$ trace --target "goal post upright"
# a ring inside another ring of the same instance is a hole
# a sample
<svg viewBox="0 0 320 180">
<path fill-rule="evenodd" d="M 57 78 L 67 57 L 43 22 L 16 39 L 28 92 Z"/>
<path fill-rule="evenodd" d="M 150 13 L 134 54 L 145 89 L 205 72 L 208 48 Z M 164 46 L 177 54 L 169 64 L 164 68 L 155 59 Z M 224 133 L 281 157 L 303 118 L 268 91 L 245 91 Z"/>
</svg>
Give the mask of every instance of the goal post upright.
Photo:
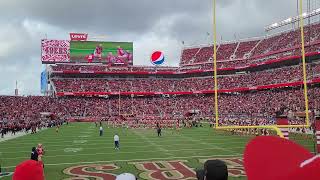
<svg viewBox="0 0 320 180">
<path fill-rule="evenodd" d="M 302 6 L 303 4 L 303 0 L 299 0 L 300 2 L 299 14 L 300 18 L 299 17 L 300 30 L 301 36 L 300 34 L 301 40 L 301 55 L 302 59 L 303 73 L 303 80 L 304 94 L 305 106 L 306 124 L 307 127 L 310 127 L 309 116 L 309 107 L 308 102 L 307 79 L 306 67 L 305 56 L 304 36 L 304 25 L 303 10 Z"/>
<path fill-rule="evenodd" d="M 214 103 L 215 121 L 215 127 L 218 128 L 219 117 L 218 106 L 218 90 L 217 73 L 217 49 L 216 44 L 217 46 L 216 26 L 216 0 L 213 0 L 213 42 L 213 56 L 214 80 Z"/>
<path fill-rule="evenodd" d="M 217 36 L 216 23 L 216 0 L 212 0 L 213 2 L 213 69 L 214 75 L 213 73 L 214 79 L 214 111 L 215 115 L 212 117 L 215 117 L 215 124 L 214 128 L 219 129 L 247 129 L 258 128 L 271 129 L 275 130 L 280 137 L 284 137 L 283 133 L 281 132 L 280 128 L 301 128 L 310 127 L 309 114 L 308 98 L 307 83 L 307 75 L 306 68 L 304 40 L 304 30 L 303 25 L 304 27 L 303 18 L 303 10 L 302 6 L 303 4 L 303 0 L 299 0 L 300 2 L 299 19 L 300 23 L 301 43 L 301 54 L 303 70 L 303 80 L 305 107 L 305 113 L 306 115 L 305 124 L 301 125 L 265 125 L 261 126 L 257 125 L 251 126 L 219 126 L 219 120 L 218 97 L 218 91 L 217 68 L 217 39 L 216 34 Z"/>
</svg>

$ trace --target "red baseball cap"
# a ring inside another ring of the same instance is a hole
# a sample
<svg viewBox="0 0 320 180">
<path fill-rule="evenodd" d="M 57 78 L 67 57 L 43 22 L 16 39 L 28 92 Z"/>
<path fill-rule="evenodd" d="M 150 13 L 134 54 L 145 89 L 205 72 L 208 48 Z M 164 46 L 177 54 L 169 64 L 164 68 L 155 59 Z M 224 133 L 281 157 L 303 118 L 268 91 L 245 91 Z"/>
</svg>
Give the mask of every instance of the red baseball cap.
<svg viewBox="0 0 320 180">
<path fill-rule="evenodd" d="M 44 177 L 43 166 L 42 162 L 33 160 L 27 160 L 23 162 L 16 166 L 13 176 L 13 180 L 42 180 L 46 179 Z"/>
<path fill-rule="evenodd" d="M 300 180 L 304 179 L 309 180 L 320 180 L 320 156 L 318 155 L 315 156 L 310 152 L 302 146 L 291 141 L 283 138 L 272 136 L 259 136 L 250 141 L 247 145 L 244 154 L 244 165 L 248 180 Z"/>
</svg>

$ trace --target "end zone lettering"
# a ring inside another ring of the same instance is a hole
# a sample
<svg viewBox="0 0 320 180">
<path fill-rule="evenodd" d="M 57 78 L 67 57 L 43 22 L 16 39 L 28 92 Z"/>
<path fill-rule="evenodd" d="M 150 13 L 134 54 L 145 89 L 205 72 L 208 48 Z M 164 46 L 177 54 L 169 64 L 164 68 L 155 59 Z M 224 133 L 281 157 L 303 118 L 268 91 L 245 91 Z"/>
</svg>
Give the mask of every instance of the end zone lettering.
<svg viewBox="0 0 320 180">
<path fill-rule="evenodd" d="M 133 165 L 139 172 L 137 176 L 139 179 L 170 180 L 174 179 L 179 180 L 196 180 L 196 174 L 193 168 L 186 166 L 187 160 L 169 160 L 167 161 L 154 161 L 132 162 L 128 162 L 127 165 Z M 114 164 L 88 164 L 86 165 L 80 165 L 67 168 L 62 171 L 66 174 L 72 177 L 65 179 L 66 180 L 86 178 L 93 178 L 97 180 L 102 180 L 106 178 L 111 180 L 116 178 L 115 171 L 122 168 Z M 206 160 L 213 159 L 220 159 L 226 162 L 228 169 L 230 177 L 244 177 L 246 176 L 243 165 L 243 160 L 238 157 L 231 157 L 227 158 L 214 158 L 198 159 L 199 163 L 203 164 Z"/>
</svg>

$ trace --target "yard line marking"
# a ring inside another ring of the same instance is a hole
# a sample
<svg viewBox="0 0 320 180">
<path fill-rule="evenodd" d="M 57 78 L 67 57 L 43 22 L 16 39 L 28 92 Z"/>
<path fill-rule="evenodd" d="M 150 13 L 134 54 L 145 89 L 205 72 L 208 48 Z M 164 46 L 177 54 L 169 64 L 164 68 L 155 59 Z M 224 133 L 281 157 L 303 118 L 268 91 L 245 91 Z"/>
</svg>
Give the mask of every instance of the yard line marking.
<svg viewBox="0 0 320 180">
<path fill-rule="evenodd" d="M 123 159 L 118 160 L 100 161 L 96 161 L 82 162 L 84 161 L 78 162 L 73 162 L 59 163 L 47 164 L 46 162 L 45 166 L 55 166 L 64 165 L 81 164 L 86 164 L 103 163 L 120 162 L 124 162 L 139 161 L 143 161 L 160 160 L 167 160 L 182 159 L 199 158 L 211 158 L 220 157 L 225 158 L 223 157 L 232 158 L 232 157 L 237 158 L 242 157 L 242 154 L 233 154 L 229 155 L 218 155 L 200 156 L 193 156 L 177 157 L 173 157 L 155 158 L 137 159 L 127 159 L 123 160 Z M 17 166 L 5 166 L 7 167 L 2 167 L 5 168 L 13 168 Z"/>
<path fill-rule="evenodd" d="M 73 153 L 78 152 L 83 150 L 83 148 L 66 148 L 65 147 L 64 152 L 68 153 L 71 152 Z"/>
<path fill-rule="evenodd" d="M 90 148 L 90 146 L 97 145 L 102 145 L 100 144 L 89 144 L 81 145 L 83 144 L 79 144 L 75 146 L 69 146 L 61 145 L 61 147 L 73 148 L 74 147 L 89 146 L 84 149 L 97 149 L 97 147 L 94 147 Z M 31 151 L 17 151 L 13 152 L 11 151 L 9 152 L 3 152 L 3 153 L 8 154 L 23 153 L 27 153 Z M 61 151 L 61 148 L 57 148 L 59 149 L 46 149 L 46 153 L 47 152 Z M 110 143 L 105 145 L 108 147 L 98 148 L 101 149 L 108 149 L 110 145 L 111 147 L 113 144 L 114 143 Z M 137 146 L 124 146 L 127 148 L 132 148 L 141 147 L 143 146 L 139 145 L 135 145 Z M 179 147 L 179 145 L 191 145 L 193 144 L 178 143 L 177 142 L 176 147 Z M 240 144 L 243 142 L 229 142 L 228 145 L 231 144 Z M 164 145 L 160 145 L 165 147 L 169 146 L 172 147 L 172 145 L 171 144 L 168 144 Z M 150 147 L 154 147 L 154 145 L 145 145 L 142 147 Z M 217 145 L 223 145 L 227 143 L 225 143 L 213 143 Z M 244 143 L 244 146 L 241 146 L 237 147 L 238 148 L 244 148 L 245 145 Z M 232 148 L 236 148 L 236 147 L 235 147 Z M 126 144 L 125 142 L 124 144 Z"/>
<path fill-rule="evenodd" d="M 73 143 L 78 144 L 83 144 L 89 141 L 86 140 L 74 140 Z"/>
<path fill-rule="evenodd" d="M 50 143 L 46 143 L 49 144 L 60 144 L 66 142 L 72 142 L 73 140 L 69 136 L 67 137 L 71 139 L 67 141 L 60 141 L 56 139 L 56 141 L 50 141 L 49 139 L 45 138 L 45 140 Z M 245 140 L 247 139 L 235 138 L 224 138 L 218 139 L 220 138 L 216 138 L 213 140 L 218 141 L 222 140 L 220 141 L 232 140 L 230 141 L 237 140 Z M 27 144 L 25 145 L 33 144 L 36 142 L 34 141 L 39 141 L 39 139 L 35 140 L 33 140 L 27 143 L 10 143 L 10 145 L 18 145 Z M 160 141 L 169 141 L 167 142 L 174 141 L 179 141 L 181 140 L 173 139 L 163 139 Z M 92 142 L 103 142 L 106 140 L 102 139 L 104 140 L 95 139 L 97 140 L 89 140 Z M 124 139 L 129 141 L 134 140 L 137 138 L 128 138 Z M 201 140 L 211 140 L 213 139 L 211 136 L 210 138 L 200 139 Z M 175 136 L 167 136 L 166 138 L 174 138 Z M 67 138 L 65 138 L 61 140 L 65 140 Z M 155 137 L 154 139 L 159 139 Z M 150 138 L 148 139 L 152 139 L 154 138 Z M 79 136 L 75 137 L 78 138 L 78 137 Z M 180 136 L 176 136 L 177 137 L 179 137 Z M 90 139 L 89 137 L 88 139 Z M 41 142 L 41 139 L 40 140 Z"/>
<path fill-rule="evenodd" d="M 214 147 L 214 148 L 229 152 L 229 153 L 233 154 L 231 153 L 238 153 L 236 152 L 228 149 L 232 149 L 230 148 L 222 148 L 218 146 L 214 145 L 213 144 L 204 142 L 200 140 L 195 140 L 194 138 L 187 136 L 183 136 L 185 135 L 181 134 L 181 137 L 183 137 L 191 141 L 194 141 L 199 143 L 203 145 L 206 145 L 210 147 Z"/>
<path fill-rule="evenodd" d="M 196 136 L 200 138 L 203 137 L 215 137 L 217 139 L 222 139 L 220 140 L 229 139 L 237 139 L 252 138 L 251 136 L 246 136 L 242 137 L 238 136 L 230 136 L 220 137 L 223 136 L 219 134 L 218 133 L 218 137 L 216 137 L 217 134 L 209 134 L 207 133 L 200 136 Z M 59 138 L 55 138 L 46 137 L 47 140 L 59 140 Z M 76 138 L 80 135 L 76 135 L 74 136 L 67 136 L 70 138 Z M 194 133 L 184 133 L 182 134 L 189 135 L 194 135 Z M 24 140 L 24 142 L 28 141 L 32 141 L 34 139 L 28 139 Z M 64 140 L 66 138 L 60 138 L 60 139 Z M 143 131 L 146 132 L 152 132 L 150 131 Z M 108 134 L 108 132 L 111 132 L 109 131 L 105 133 Z M 152 138 L 157 138 L 155 137 L 149 137 Z M 84 134 L 82 135 L 86 135 L 88 134 Z M 129 130 L 133 130 L 132 129 L 129 129 Z M 198 135 L 201 133 L 197 134 L 199 133 L 196 134 Z M 133 129 L 134 130 L 135 130 L 137 129 Z M 32 137 L 31 135 L 30 137 Z M 34 135 L 33 137 L 35 137 Z"/>
<path fill-rule="evenodd" d="M 59 155 L 45 156 L 45 158 L 58 157 L 64 157 L 81 156 L 85 156 L 100 155 L 115 154 L 115 152 L 109 152 L 107 153 L 99 153 L 91 154 L 93 153 L 87 154 L 82 154 L 66 155 Z M 169 152 L 186 151 L 194 151 L 209 150 L 213 150 L 218 148 L 213 147 L 212 148 L 208 148 L 194 149 L 182 149 L 170 150 L 166 150 Z M 132 154 L 141 153 L 145 153 L 156 152 L 153 150 L 151 151 L 133 151 L 129 152 L 119 151 L 116 153 L 125 154 Z M 4 159 L 22 159 L 27 157 L 14 157 L 12 158 L 1 158 Z"/>
<path fill-rule="evenodd" d="M 0 148 L 0 151 L 8 150 L 10 151 L 17 148 L 16 146 L 19 146 L 20 148 L 20 149 L 24 147 L 28 148 L 31 147 L 24 143 L 20 143 L 22 144 L 15 144 L 15 147 L 11 147 L 7 146 L 4 148 Z M 65 142 L 69 142 L 72 143 L 72 140 L 69 141 L 62 141 L 59 143 L 44 143 L 43 142 L 44 146 L 55 147 L 64 147 L 67 145 L 60 145 Z M 161 142 L 165 143 L 170 142 L 181 142 L 181 139 L 161 139 L 160 143 Z M 93 145 L 102 145 L 100 144 L 106 142 L 106 140 L 100 140 L 98 141 L 94 140 L 90 140 L 90 142 L 102 142 L 100 143 L 87 143 L 86 145 L 90 146 Z M 232 142 L 227 142 L 230 144 L 239 144 L 243 143 L 245 144 L 248 142 L 246 141 L 232 141 L 235 139 L 228 139 Z M 122 143 L 127 144 L 142 144 L 142 142 L 132 142 L 122 141 Z M 225 144 L 226 141 L 228 141 L 228 140 L 224 140 L 224 143 L 217 142 L 216 143 L 216 139 L 214 139 L 215 142 L 211 142 L 215 145 Z M 314 146 L 312 145 L 304 145 L 302 146 L 309 147 Z M 211 140 L 211 138 L 209 139 L 201 139 L 204 141 Z M 190 140 L 193 142 L 197 142 L 200 140 Z M 32 144 L 30 143 L 31 145 L 35 143 L 34 141 Z M 27 146 L 22 146 L 22 145 L 26 145 Z M 237 138 L 236 140 L 238 140 Z M 11 143 L 10 145 L 12 145 Z"/>
<path fill-rule="evenodd" d="M 164 152 L 165 154 L 169 156 L 173 156 L 173 154 L 168 152 L 168 150 L 163 148 L 161 145 L 157 144 L 152 141 L 150 141 L 150 139 L 143 134 L 141 134 L 135 131 L 132 132 L 134 133 L 138 136 L 146 141 L 151 145 L 155 147 L 159 150 Z"/>
<path fill-rule="evenodd" d="M 80 138 L 84 138 L 91 137 L 91 136 L 86 135 L 77 136 Z"/>
</svg>

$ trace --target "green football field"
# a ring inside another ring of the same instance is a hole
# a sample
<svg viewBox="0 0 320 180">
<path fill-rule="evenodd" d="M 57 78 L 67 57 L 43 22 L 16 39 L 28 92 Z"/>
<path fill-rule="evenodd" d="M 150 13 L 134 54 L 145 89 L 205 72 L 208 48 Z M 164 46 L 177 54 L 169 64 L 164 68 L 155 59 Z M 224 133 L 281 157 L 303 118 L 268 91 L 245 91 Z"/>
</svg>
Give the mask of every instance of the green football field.
<svg viewBox="0 0 320 180">
<path fill-rule="evenodd" d="M 46 152 L 43 158 L 45 166 L 45 175 L 47 180 L 68 179 L 68 178 L 81 179 L 98 179 L 93 176 L 108 178 L 111 174 L 116 175 L 125 172 L 129 172 L 133 173 L 141 179 L 154 179 L 154 177 L 161 179 L 186 179 L 189 177 L 194 177 L 194 170 L 202 167 L 203 162 L 208 159 L 223 159 L 228 165 L 229 171 L 232 170 L 229 179 L 245 179 L 241 158 L 245 145 L 253 136 L 242 136 L 232 135 L 226 132 L 216 131 L 208 126 L 188 129 L 181 129 L 179 132 L 175 130 L 163 129 L 163 137 L 157 137 L 154 129 L 120 129 L 104 127 L 104 133 L 102 137 L 99 137 L 98 127 L 95 127 L 94 123 L 71 123 L 60 128 L 59 133 L 56 133 L 54 128 L 44 130 L 35 134 L 30 134 L 0 143 L 0 157 L 2 169 L 6 172 L 12 172 L 18 163 L 29 158 L 32 146 L 36 146 L 39 142 L 43 144 Z M 313 145 L 310 139 L 303 137 L 296 137 L 298 142 L 312 151 Z M 120 150 L 114 150 L 113 135 L 118 132 L 120 139 Z M 11 179 L 11 177 L 1 177 L 4 179 Z"/>
</svg>

